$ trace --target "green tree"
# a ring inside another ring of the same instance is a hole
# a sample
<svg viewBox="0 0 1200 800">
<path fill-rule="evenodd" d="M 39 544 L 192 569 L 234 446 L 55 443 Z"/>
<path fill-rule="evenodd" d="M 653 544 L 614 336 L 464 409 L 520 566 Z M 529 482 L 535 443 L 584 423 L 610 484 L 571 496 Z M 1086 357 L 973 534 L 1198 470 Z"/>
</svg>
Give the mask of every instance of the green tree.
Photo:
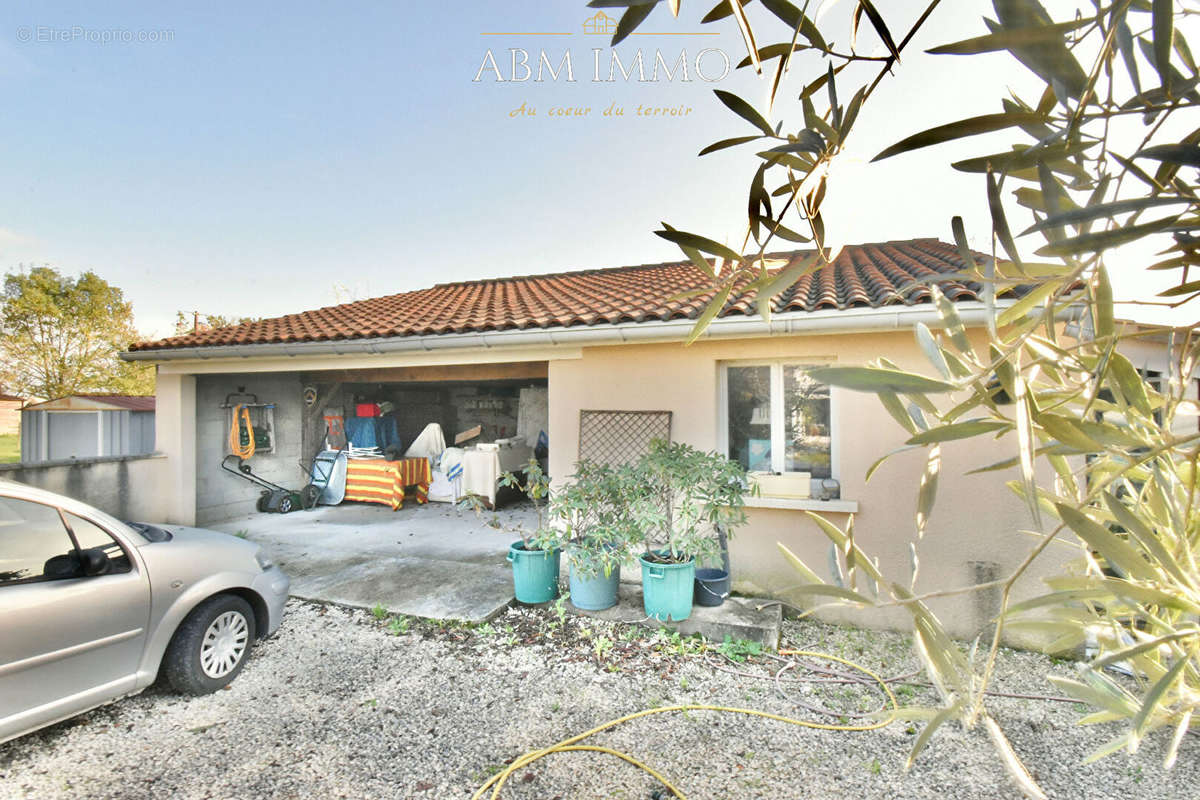
<svg viewBox="0 0 1200 800">
<path fill-rule="evenodd" d="M 1161 251 L 1143 269 L 1178 271 L 1178 284 L 1162 293 L 1161 304 L 1179 307 L 1200 296 L 1189 269 L 1200 264 L 1200 208 L 1194 169 L 1200 166 L 1200 128 L 1194 130 L 1200 75 L 1183 29 L 1194 28 L 1199 9 L 1173 0 L 1123 0 L 1058 3 L 1056 19 L 1036 0 L 996 0 L 978 36 L 927 51 L 947 58 L 1006 52 L 1041 81 L 1038 97 L 998 97 L 996 112 L 916 132 L 878 154 L 875 161 L 987 132 L 1012 135 L 1009 148 L 952 163 L 954 170 L 978 174 L 991 211 L 990 256 L 972 254 L 961 217 L 950 220 L 966 279 L 981 284 L 990 311 L 985 348 L 973 346 L 951 304 L 930 285 L 942 322 L 937 332 L 920 325 L 915 332 L 936 377 L 905 372 L 886 362 L 821 370 L 814 377 L 846 388 L 875 393 L 910 438 L 904 449 L 926 449 L 927 467 L 918 484 L 910 575 L 886 575 L 855 541 L 852 523 L 844 530 L 814 518 L 835 547 L 836 572 L 826 580 L 785 550 L 806 582 L 805 596 L 865 608 L 899 604 L 911 613 L 918 650 L 943 701 L 914 745 L 914 759 L 938 726 L 950 720 L 983 725 L 1016 783 L 1029 797 L 1044 797 L 988 709 L 985 693 L 1005 628 L 1021 624 L 1049 635 L 1051 649 L 1071 649 L 1091 640 L 1096 650 L 1077 680 L 1059 680 L 1060 687 L 1096 709 L 1082 723 L 1127 721 L 1122 733 L 1093 757 L 1136 747 L 1153 730 L 1167 730 L 1166 765 L 1173 765 L 1182 737 L 1200 727 L 1200 435 L 1195 432 L 1196 403 L 1184 395 L 1200 359 L 1194 328 L 1150 332 L 1170 339 L 1170 373 L 1153 380 L 1139 373 L 1121 350 L 1147 331 L 1116 319 L 1106 258 L 1115 248 L 1140 243 Z M 894 28 L 870 0 L 841 4 L 850 14 L 850 42 L 832 42 L 833 14 L 818 24 L 789 0 L 759 0 L 763 15 L 747 0 L 721 0 L 703 19 L 709 25 L 731 17 L 748 49 L 741 68 L 752 68 L 770 82 L 766 114 L 734 93 L 717 90 L 717 99 L 749 126 L 747 133 L 713 143 L 700 154 L 748 144 L 756 149 L 742 250 L 666 225 L 659 232 L 713 279 L 714 298 L 692 334 L 699 335 L 735 290 L 756 296 L 761 314 L 770 316 L 770 297 L 829 261 L 822 207 L 830 168 L 878 86 L 910 59 L 905 49 L 921 27 L 936 25 L 941 0 L 932 0 L 908 28 Z M 981 435 L 1011 443 L 1012 457 L 975 471 L 1017 470 L 1009 488 L 1029 507 L 1030 549 L 1015 572 L 985 585 L 913 594 L 924 525 L 935 508 L 942 449 Z M 977 658 L 962 652 L 924 602 L 929 598 L 999 588 L 1003 607 L 989 645 Z M 1080 558 L 1069 571 L 1049 579 L 1046 595 L 1018 604 L 1010 603 L 1012 585 L 1055 543 L 1074 547 Z M 631 34 L 659 5 L 658 0 L 593 0 L 591 6 L 625 6 L 613 43 Z M 775 238 L 817 245 L 811 258 L 780 273 L 763 255 Z M 798 124 L 770 121 L 776 99 L 798 96 L 785 88 L 800 79 Z M 872 31 L 884 54 L 864 56 L 855 49 L 860 29 Z M 936 117 L 954 106 L 953 97 L 915 96 Z M 1122 661 L 1134 674 L 1126 684 L 1113 679 L 1105 668 Z M 1011 221 L 1018 206 L 1031 223 L 1022 231 Z M 681 0 L 667 0 L 677 16 Z"/>
<path fill-rule="evenodd" d="M 131 305 L 124 299 L 122 292 L 89 270 L 76 278 L 65 276 L 49 265 L 16 271 L 5 275 L 0 322 L 4 326 L 0 343 L 0 381 L 13 392 L 50 399 L 76 393 L 105 392 L 128 394 L 152 394 L 154 390 L 154 367 L 120 361 L 118 354 L 139 337 L 134 325 Z"/>
</svg>

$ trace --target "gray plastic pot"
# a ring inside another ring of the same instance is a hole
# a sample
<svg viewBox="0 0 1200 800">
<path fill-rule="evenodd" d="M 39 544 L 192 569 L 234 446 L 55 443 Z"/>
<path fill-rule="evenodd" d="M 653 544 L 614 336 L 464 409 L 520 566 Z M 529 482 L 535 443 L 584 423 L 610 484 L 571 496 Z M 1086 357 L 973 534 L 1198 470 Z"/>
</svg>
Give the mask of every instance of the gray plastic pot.
<svg viewBox="0 0 1200 800">
<path fill-rule="evenodd" d="M 694 582 L 694 605 L 711 607 L 720 606 L 729 595 L 731 588 L 731 578 L 729 572 L 723 569 L 707 568 L 700 568 L 696 570 Z"/>
</svg>

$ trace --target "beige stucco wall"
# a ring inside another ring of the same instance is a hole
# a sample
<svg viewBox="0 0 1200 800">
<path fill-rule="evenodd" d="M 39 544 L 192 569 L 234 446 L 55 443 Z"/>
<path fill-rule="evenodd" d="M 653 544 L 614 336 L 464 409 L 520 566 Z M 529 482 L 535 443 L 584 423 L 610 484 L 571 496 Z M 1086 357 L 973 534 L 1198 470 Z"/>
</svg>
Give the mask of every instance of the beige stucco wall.
<svg viewBox="0 0 1200 800">
<path fill-rule="evenodd" d="M 579 412 L 584 409 L 672 410 L 674 440 L 724 452 L 719 436 L 719 366 L 726 361 L 780 359 L 801 363 L 854 365 L 884 356 L 904 367 L 931 372 L 910 331 L 830 336 L 799 336 L 700 342 L 686 348 L 677 344 L 610 346 L 584 349 L 581 359 L 550 362 L 550 472 L 559 482 L 571 473 L 577 457 Z M 976 584 L 976 562 L 998 563 L 1000 575 L 1018 565 L 1034 542 L 1017 530 L 1031 526 L 1025 505 L 1003 485 L 1016 474 L 962 475 L 969 469 L 1009 457 L 1011 443 L 991 445 L 976 441 L 945 445 L 938 502 L 925 538 L 918 545 L 920 568 L 917 592 Z M 900 454 L 878 470 L 868 485 L 863 476 L 877 457 L 902 445 L 907 436 L 872 395 L 833 389 L 832 401 L 835 477 L 841 481 L 843 500 L 857 501 L 856 538 L 867 552 L 877 555 L 886 574 L 907 585 L 910 576 L 908 542 L 913 538 L 916 491 L 924 463 L 924 450 Z M 735 590 L 759 596 L 787 598 L 798 577 L 775 546 L 782 541 L 819 574 L 827 575 L 829 542 L 802 510 L 752 508 L 749 523 L 730 545 Z M 994 591 L 930 603 L 955 635 L 972 636 L 980 629 L 999 600 Z M 910 617 L 898 608 L 848 613 L 839 610 L 824 616 L 872 627 L 908 627 Z M 1018 597 L 1040 591 L 1041 582 L 1032 577 L 1018 585 Z M 841 527 L 848 518 L 844 512 L 826 515 Z"/>
<path fill-rule="evenodd" d="M 195 523 L 196 506 L 196 377 L 188 374 L 165 374 L 160 368 L 156 384 L 156 451 L 167 458 L 168 479 L 153 521 L 159 521 L 190 525 Z"/>
</svg>

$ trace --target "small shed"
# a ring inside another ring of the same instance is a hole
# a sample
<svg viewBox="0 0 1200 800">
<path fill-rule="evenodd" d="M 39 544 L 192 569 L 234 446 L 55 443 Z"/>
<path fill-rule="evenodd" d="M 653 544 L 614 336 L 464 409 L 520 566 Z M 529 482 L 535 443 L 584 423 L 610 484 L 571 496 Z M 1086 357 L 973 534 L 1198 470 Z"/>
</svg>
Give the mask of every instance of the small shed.
<svg viewBox="0 0 1200 800">
<path fill-rule="evenodd" d="M 153 452 L 155 444 L 155 396 L 87 394 L 73 395 L 26 406 L 21 412 L 21 461 L 26 463 L 109 456 L 142 455 Z"/>
</svg>

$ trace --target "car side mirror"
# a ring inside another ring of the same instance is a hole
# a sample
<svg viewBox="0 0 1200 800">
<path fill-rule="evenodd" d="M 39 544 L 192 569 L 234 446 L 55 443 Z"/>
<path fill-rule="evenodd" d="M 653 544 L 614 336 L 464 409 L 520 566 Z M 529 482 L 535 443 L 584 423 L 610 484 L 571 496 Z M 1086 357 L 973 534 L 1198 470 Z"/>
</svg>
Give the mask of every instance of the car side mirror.
<svg viewBox="0 0 1200 800">
<path fill-rule="evenodd" d="M 110 569 L 111 565 L 110 560 L 106 553 L 102 550 L 97 548 L 82 550 L 80 553 L 80 569 L 82 574 L 86 577 L 92 577 L 106 574 Z"/>
</svg>

